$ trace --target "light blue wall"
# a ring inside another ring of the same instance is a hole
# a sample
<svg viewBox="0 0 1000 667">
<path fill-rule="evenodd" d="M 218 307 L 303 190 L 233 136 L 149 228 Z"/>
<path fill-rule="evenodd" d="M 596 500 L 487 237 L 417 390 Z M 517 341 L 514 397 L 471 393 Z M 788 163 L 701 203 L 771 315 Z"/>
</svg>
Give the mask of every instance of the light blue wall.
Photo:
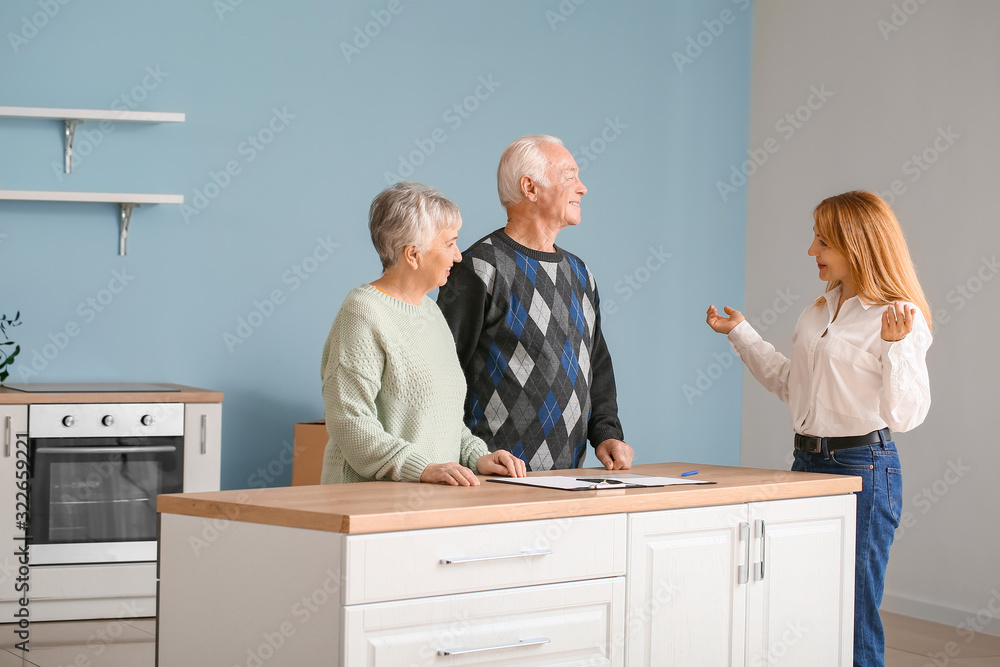
<svg viewBox="0 0 1000 667">
<path fill-rule="evenodd" d="M 715 183 L 747 156 L 751 9 L 732 2 L 599 1 L 393 2 L 250 1 L 6 0 L 0 7 L 0 105 L 107 109 L 123 107 L 122 95 L 140 110 L 186 112 L 184 124 L 81 126 L 77 139 L 78 165 L 72 175 L 62 175 L 60 122 L 0 119 L 0 189 L 182 193 L 188 206 L 145 206 L 134 213 L 127 257 L 117 257 L 117 208 L 110 204 L 0 203 L 0 312 L 21 311 L 23 325 L 12 332 L 24 350 L 9 381 L 171 381 L 224 391 L 223 487 L 258 485 L 258 468 L 280 469 L 272 485 L 288 484 L 291 471 L 277 462 L 296 422 L 321 418 L 318 360 L 330 324 L 347 290 L 378 276 L 378 261 L 365 232 L 367 207 L 392 172 L 438 130 L 439 142 L 409 177 L 438 187 L 462 208 L 464 246 L 505 222 L 495 191 L 495 164 L 508 141 L 529 133 L 555 133 L 577 155 L 589 193 L 583 201 L 583 224 L 560 235 L 559 243 L 585 258 L 602 287 L 606 333 L 615 362 L 625 434 L 643 462 L 679 460 L 731 464 L 739 463 L 740 371 L 711 366 L 728 345 L 702 322 L 709 301 L 741 305 L 744 289 L 746 197 L 742 189 L 723 202 Z M 225 338 L 277 289 L 283 298 L 244 342 L 227 345 Z M 340 45 L 366 29 L 377 34 L 347 60 Z M 61 350 L 52 341 L 71 323 L 80 330 Z M 118 271 L 129 280 L 118 294 L 106 290 Z M 679 67 L 673 53 L 687 50 L 695 57 Z M 658 268 L 650 249 L 671 254 Z M 583 146 L 602 152 L 585 165 Z M 449 110 L 465 102 L 467 118 Z M 100 313 L 86 302 L 104 298 Z"/>
</svg>

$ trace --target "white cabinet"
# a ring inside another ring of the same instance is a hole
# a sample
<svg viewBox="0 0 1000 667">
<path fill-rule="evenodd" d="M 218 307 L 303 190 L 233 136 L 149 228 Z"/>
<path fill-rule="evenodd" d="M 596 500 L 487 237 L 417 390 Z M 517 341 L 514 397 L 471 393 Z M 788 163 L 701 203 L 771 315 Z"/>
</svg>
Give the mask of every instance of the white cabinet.
<svg viewBox="0 0 1000 667">
<path fill-rule="evenodd" d="M 220 487 L 221 471 L 221 403 L 187 403 L 185 407 L 184 450 L 184 492 L 218 491 Z"/>
<path fill-rule="evenodd" d="M 852 664 L 855 524 L 855 498 L 848 495 L 630 514 L 627 613 L 626 617 L 628 665 L 706 665 L 759 667 L 763 665 L 848 665 Z"/>
<path fill-rule="evenodd" d="M 763 501 L 747 492 L 744 503 L 383 532 L 347 534 L 319 528 L 282 526 L 276 498 L 285 492 L 299 498 L 293 511 L 300 519 L 325 512 L 323 487 L 225 492 L 214 498 L 187 499 L 181 513 L 161 512 L 158 655 L 160 666 L 263 664 L 269 667 L 321 664 L 349 666 L 486 665 L 747 666 L 848 666 L 852 663 L 855 501 L 851 494 Z M 377 492 L 382 482 L 358 488 Z M 636 505 L 648 501 L 648 496 L 635 494 Z M 255 506 L 268 509 L 266 514 L 250 514 Z M 362 498 L 358 506 L 377 513 Z"/>
<path fill-rule="evenodd" d="M 18 487 L 18 482 L 27 480 L 26 442 L 19 445 L 17 434 L 25 435 L 27 431 L 27 405 L 0 405 L 0 544 L 6 545 L 0 553 L 0 601 L 10 601 L 18 599 L 21 595 L 15 590 L 20 564 L 14 550 L 25 543 L 14 539 L 24 534 L 24 530 L 17 527 L 18 513 L 26 510 L 26 497 L 18 494 L 24 491 Z M 19 469 L 17 464 L 18 460 L 24 461 Z M 22 450 L 18 457 L 18 448 Z"/>
<path fill-rule="evenodd" d="M 470 665 L 623 665 L 623 650 L 614 644 L 616 631 L 623 621 L 624 577 L 581 582 L 535 586 L 498 591 L 346 607 L 345 614 L 344 665 L 375 667 L 455 664 Z"/>
</svg>

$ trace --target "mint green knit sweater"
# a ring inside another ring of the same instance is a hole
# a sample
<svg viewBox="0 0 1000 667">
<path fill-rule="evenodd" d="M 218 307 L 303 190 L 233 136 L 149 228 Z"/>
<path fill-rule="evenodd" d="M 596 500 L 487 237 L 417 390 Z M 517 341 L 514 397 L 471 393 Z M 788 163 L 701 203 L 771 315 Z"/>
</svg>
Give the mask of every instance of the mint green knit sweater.
<svg viewBox="0 0 1000 667">
<path fill-rule="evenodd" d="M 325 451 L 322 484 L 379 480 L 417 481 L 429 463 L 457 462 L 474 470 L 478 459 L 489 452 L 485 442 L 472 434 L 463 421 L 466 384 L 457 356 L 453 336 L 436 304 L 425 295 L 421 306 L 414 306 L 384 294 L 369 284 L 350 291 L 334 321 L 323 350 L 321 373 L 327 432 L 330 437 Z"/>
</svg>

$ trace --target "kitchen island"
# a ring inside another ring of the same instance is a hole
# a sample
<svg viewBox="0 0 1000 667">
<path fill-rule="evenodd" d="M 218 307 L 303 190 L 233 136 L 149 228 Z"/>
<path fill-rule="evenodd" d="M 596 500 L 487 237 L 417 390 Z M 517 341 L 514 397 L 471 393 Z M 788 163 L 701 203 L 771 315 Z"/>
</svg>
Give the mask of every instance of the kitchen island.
<svg viewBox="0 0 1000 667">
<path fill-rule="evenodd" d="M 560 664 L 603 665 L 755 665 L 770 664 L 851 665 L 853 634 L 855 498 L 860 478 L 720 466 L 666 463 L 635 466 L 633 473 L 673 477 L 696 466 L 712 485 L 566 491 L 485 482 L 479 488 L 381 482 L 168 495 L 159 496 L 160 528 L 157 655 L 160 667 L 197 664 L 257 666 L 288 665 Z M 584 475 L 606 471 L 592 469 L 543 474 Z"/>
</svg>

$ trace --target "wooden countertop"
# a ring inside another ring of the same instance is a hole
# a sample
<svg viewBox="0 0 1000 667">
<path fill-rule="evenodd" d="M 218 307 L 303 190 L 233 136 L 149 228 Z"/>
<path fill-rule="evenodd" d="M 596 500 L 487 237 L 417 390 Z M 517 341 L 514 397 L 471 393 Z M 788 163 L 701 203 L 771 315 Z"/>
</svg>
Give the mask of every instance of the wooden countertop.
<svg viewBox="0 0 1000 667">
<path fill-rule="evenodd" d="M 712 485 L 686 485 L 641 489 L 566 491 L 486 482 L 481 475 L 479 487 L 458 487 L 417 483 L 387 482 L 239 490 L 158 496 L 158 512 L 356 534 L 641 511 L 682 508 L 851 493 L 861 490 L 861 478 L 854 476 L 818 474 L 685 463 L 661 463 L 636 465 L 631 472 L 657 476 L 678 477 L 684 470 L 699 469 L 698 479 L 718 482 Z M 602 468 L 529 473 L 529 475 L 582 475 L 608 472 Z"/>
<path fill-rule="evenodd" d="M 156 383 L 179 391 L 151 392 L 78 392 L 54 393 L 36 393 L 20 391 L 0 386 L 0 405 L 74 404 L 98 403 L 223 403 L 223 393 L 189 386 L 166 383 Z"/>
</svg>

